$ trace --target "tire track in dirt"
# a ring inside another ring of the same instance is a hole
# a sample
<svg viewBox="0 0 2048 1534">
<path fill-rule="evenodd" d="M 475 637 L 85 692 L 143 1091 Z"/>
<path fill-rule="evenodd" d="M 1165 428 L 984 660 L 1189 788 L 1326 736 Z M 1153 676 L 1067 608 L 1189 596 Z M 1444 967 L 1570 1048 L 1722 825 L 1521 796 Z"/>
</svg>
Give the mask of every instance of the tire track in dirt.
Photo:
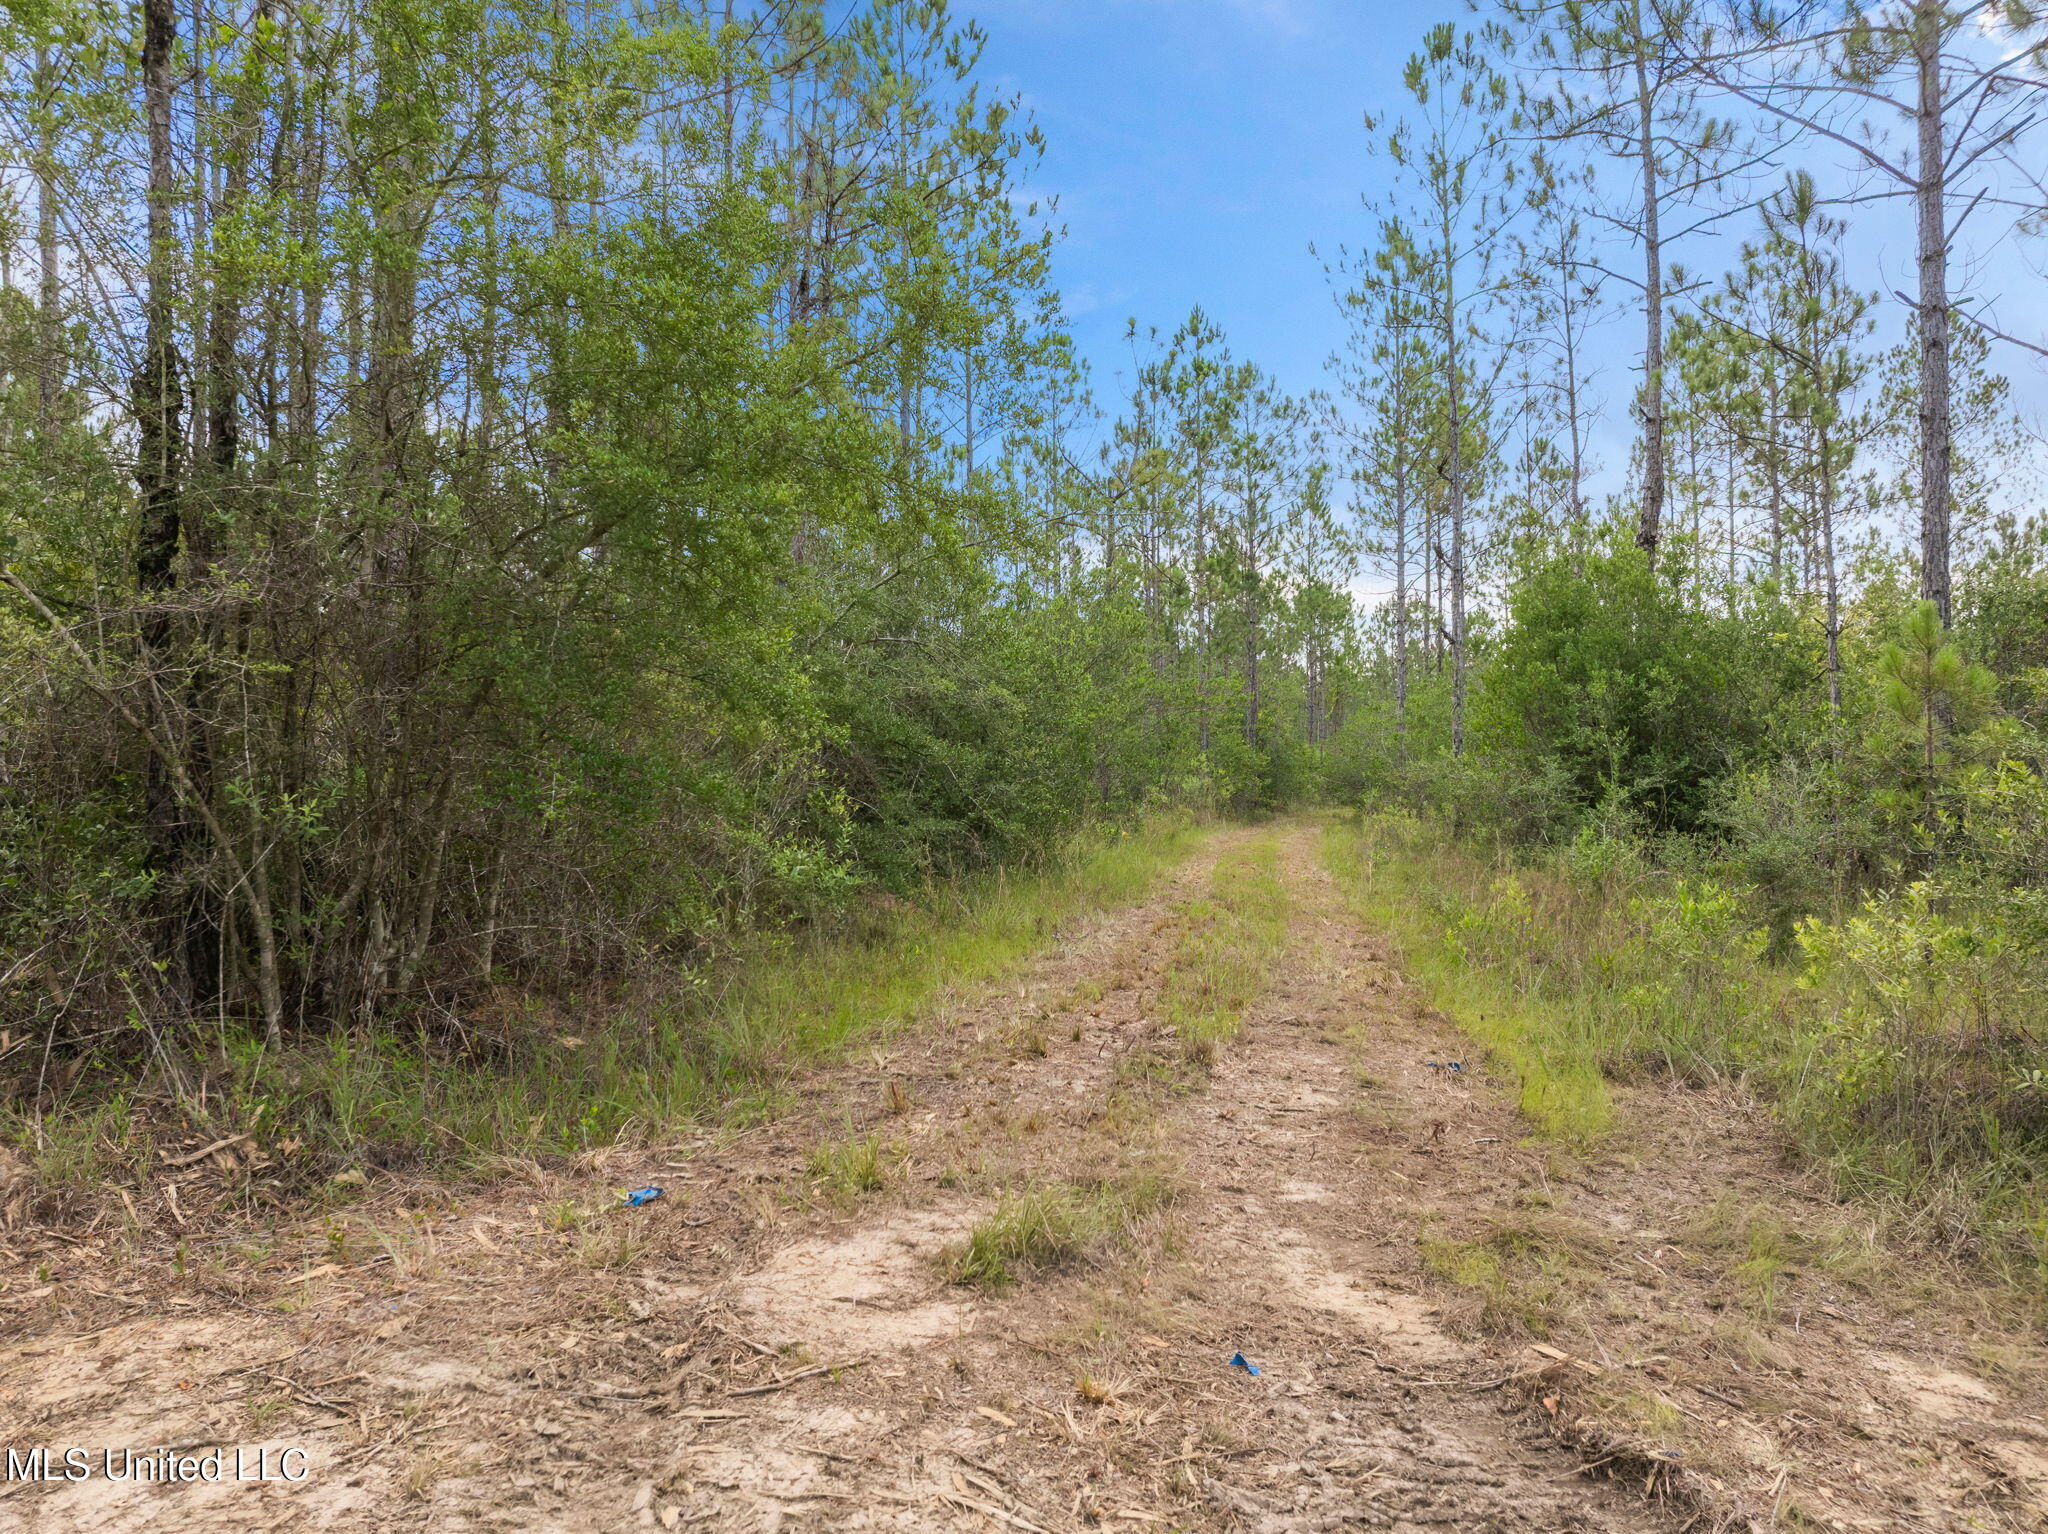
<svg viewBox="0 0 2048 1534">
<path fill-rule="evenodd" d="M 1289 1531 L 1345 1527 L 1493 1531 L 1818 1527 L 1956 1530 L 2040 1528 L 2024 1475 L 2040 1433 L 2024 1393 L 1992 1387 L 1881 1295 L 1739 1334 L 1751 1357 L 1748 1397 L 1716 1396 L 1705 1361 L 1727 1345 L 1728 1261 L 1684 1265 L 1657 1224 L 1711 1207 L 1732 1186 L 1791 1221 L 1822 1229 L 1831 1208 L 1788 1172 L 1754 1108 L 1675 1087 L 1624 1094 L 1625 1149 L 1581 1160 L 1538 1143 L 1459 1033 L 1424 1008 L 1342 907 L 1299 830 L 1285 844 L 1295 941 L 1273 987 L 1198 1090 L 1166 1094 L 1151 1153 L 1177 1158 L 1188 1196 L 1148 1242 L 1089 1271 L 1035 1278 L 1013 1297 L 976 1302 L 972 1323 L 834 1385 L 811 1383 L 741 1426 L 708 1429 L 669 1479 L 677 1521 L 722 1528 L 1067 1529 L 1102 1526 Z M 1675 1407 L 1726 1444 L 1720 1453 L 1673 1451 L 1644 1427 L 1690 1388 L 1708 1411 Z M 1499 1250 L 1501 1269 L 1472 1283 L 1458 1266 Z M 1256 1380 L 1225 1365 L 1239 1351 L 1262 1366 Z"/>
<path fill-rule="evenodd" d="M 1071 1143 L 1029 1145 L 1016 1166 L 1069 1176 L 1100 1169 L 1105 1121 L 1132 1154 L 1178 1159 L 1184 1200 L 1132 1249 L 1075 1272 L 1034 1276 L 1010 1296 L 966 1302 L 948 1337 L 922 1330 L 838 1380 L 812 1378 L 747 1406 L 743 1419 L 705 1418 L 645 1486 L 644 1507 L 654 1522 L 725 1529 L 1074 1529 L 1107 1526 L 1284 1531 L 1332 1528 L 1647 1531 L 1671 1526 L 1660 1514 L 1606 1483 L 1576 1480 L 1577 1455 L 1519 1440 L 1497 1394 L 1469 1389 L 1489 1366 L 1446 1332 L 1370 1240 L 1373 1208 L 1349 1042 L 1339 1033 L 1364 985 L 1297 832 L 1287 839 L 1285 877 L 1306 900 L 1277 980 L 1213 1072 L 1159 1086 L 1154 1054 L 1140 1079 L 1154 1086 L 1156 1115 L 1146 1120 L 1101 1098 L 1130 1088 L 1130 1073 L 1092 1072 L 1093 1110 L 1070 1115 Z M 923 1306 L 946 1303 L 929 1236 L 964 1230 L 963 1215 L 925 1194 L 899 1213 L 868 1207 L 837 1247 L 785 1246 L 767 1270 L 856 1268 L 883 1231 L 914 1229 L 899 1269 L 905 1288 L 925 1284 Z M 1126 1062 L 1173 1045 L 1137 1006 L 1121 1040 Z M 1472 1094 L 1455 1094 L 1441 1108 L 1513 1133 L 1502 1112 L 1479 1113 Z M 1227 1364 L 1242 1349 L 1263 1366 L 1256 1378 Z"/>
<path fill-rule="evenodd" d="M 1293 949 L 1276 985 L 1218 1064 L 1204 1094 L 1184 1106 L 1173 1134 L 1193 1187 L 1182 1242 L 1194 1275 L 1179 1317 L 1181 1337 L 1209 1367 L 1241 1351 L 1262 1366 L 1257 1381 L 1232 1376 L 1235 1429 L 1257 1449 L 1211 1466 L 1202 1489 L 1210 1509 L 1194 1526 L 1251 1528 L 1269 1534 L 1332 1528 L 1500 1530 L 1659 1530 L 1673 1525 L 1636 1495 L 1573 1475 L 1580 1459 L 1523 1433 L 1500 1393 L 1500 1368 L 1446 1329 L 1417 1269 L 1413 1187 L 1456 1201 L 1486 1200 L 1517 1157 L 1518 1126 L 1502 1102 L 1423 1062 L 1461 1059 L 1456 1038 L 1389 1011 L 1373 947 L 1340 912 L 1307 833 L 1297 827 L 1285 839 L 1284 872 L 1295 902 Z M 1192 1402 L 1184 1403 L 1187 1430 L 1199 1431 Z"/>
<path fill-rule="evenodd" d="M 798 1083 L 789 1112 L 743 1133 L 592 1157 L 575 1176 L 524 1166 L 524 1176 L 457 1207 L 448 1189 L 422 1182 L 377 1210 L 392 1232 L 379 1256 L 339 1252 L 315 1230 L 277 1239 L 278 1256 L 179 1284 L 173 1294 L 85 1289 L 103 1303 L 45 1318 L 34 1339 L 0 1357 L 0 1404 L 10 1444 L 260 1449 L 307 1449 L 314 1474 L 304 1485 L 159 1485 L 93 1480 L 0 1486 L 0 1529 L 52 1534 L 104 1529 L 612 1528 L 642 1526 L 659 1513 L 634 1504 L 651 1471 L 672 1461 L 677 1440 L 732 1417 L 705 1403 L 802 1369 L 747 1329 L 793 1306 L 777 1342 L 872 1351 L 933 1339 L 973 1319 L 965 1291 L 919 1299 L 941 1283 L 929 1260 L 978 1205 L 941 1187 L 960 1152 L 987 1134 L 1058 1133 L 1094 1100 L 1094 1087 L 1145 1028 L 1174 934 L 1172 915 L 1241 832 L 1216 832 L 1148 899 L 1082 922 L 1026 961 L 1011 980 L 945 1002 L 911 1026 Z M 812 1147 L 859 1133 L 888 1134 L 903 1150 L 899 1181 L 934 1207 L 864 1209 L 859 1218 L 795 1209 Z M 618 1182 L 663 1181 L 672 1196 L 646 1208 L 550 1228 Z M 185 1244 L 165 1241 L 155 1256 L 183 1269 Z M 805 1322 L 839 1312 L 839 1331 Z"/>
<path fill-rule="evenodd" d="M 1686 1251 L 1671 1229 L 1729 1189 L 1812 1225 L 1831 1207 L 1784 1171 L 1756 1111 L 1677 1087 L 1624 1092 L 1624 1118 L 1641 1120 L 1619 1152 L 1579 1159 L 1531 1142 L 1504 1089 L 1409 991 L 1316 861 L 1313 827 L 1220 832 L 1152 898 L 1087 924 L 993 987 L 798 1085 L 789 1113 L 743 1134 L 623 1154 L 575 1179 L 542 1174 L 457 1211 L 416 1189 L 409 1238 L 297 1285 L 230 1276 L 115 1324 L 54 1324 L 0 1367 L 10 1442 L 311 1444 L 317 1473 L 305 1488 L 26 1486 L 0 1494 L 0 1530 L 801 1530 L 1305 1530 L 1622 1531 L 1771 1527 L 1791 1509 L 1815 1526 L 1941 1530 L 2029 1528 L 2026 1456 L 2044 1441 L 2013 1381 L 1987 1382 L 1924 1314 L 1916 1324 L 1877 1293 L 1796 1290 L 1790 1323 L 1749 1325 L 1741 1341 L 1760 1350 L 1735 1381 L 1705 1367 L 1728 1350 L 1729 1260 Z M 1288 951 L 1211 1071 L 1188 1064 L 1160 1017 L 1162 984 L 1183 957 L 1181 909 L 1207 885 L 1218 856 L 1277 837 L 1290 898 Z M 1019 1180 L 1108 1178 L 1158 1168 L 1182 1195 L 1082 1261 L 992 1296 L 947 1281 L 942 1257 Z M 548 1211 L 599 1180 L 665 1180 L 673 1196 L 647 1209 L 548 1231 Z M 875 1137 L 889 1187 L 836 1202 L 810 1183 L 811 1156 Z M 1660 1402 L 1728 1447 L 1723 1458 L 1667 1457 L 1629 1410 Z"/>
</svg>

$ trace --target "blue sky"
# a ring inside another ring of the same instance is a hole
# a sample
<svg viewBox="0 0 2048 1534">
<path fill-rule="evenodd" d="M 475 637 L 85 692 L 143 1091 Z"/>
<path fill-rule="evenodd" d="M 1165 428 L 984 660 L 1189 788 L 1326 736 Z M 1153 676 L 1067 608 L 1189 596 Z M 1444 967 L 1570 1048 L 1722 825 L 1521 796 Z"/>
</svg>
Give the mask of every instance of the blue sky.
<svg viewBox="0 0 2048 1534">
<path fill-rule="evenodd" d="M 977 18 L 989 35 L 981 72 L 991 89 L 1021 96 L 1049 140 L 1031 189 L 1057 195 L 1066 236 L 1054 259 L 1078 345 L 1095 366 L 1098 401 L 1114 411 L 1130 350 L 1121 341 L 1127 317 L 1168 331 L 1198 302 L 1223 326 L 1237 355 L 1259 362 L 1297 393 L 1327 383 L 1323 362 L 1342 333 L 1313 244 L 1327 251 L 1369 233 L 1359 197 L 1377 172 L 1361 117 L 1405 108 L 1400 68 L 1430 24 L 1475 19 L 1461 0 L 956 0 L 957 13 Z M 1625 309 L 1598 332 L 1594 394 L 1606 404 L 1593 444 L 1612 476 L 1626 460 L 1625 412 L 1638 325 Z M 1911 232 L 1902 203 L 1847 209 L 1860 281 L 1883 292 L 1911 285 Z M 2001 313 L 2020 333 L 2048 332 L 2048 303 L 2042 303 L 2041 244 L 2024 253 L 2007 241 L 1985 262 L 1964 261 L 1958 271 L 2009 295 Z M 1720 236 L 1671 253 L 1697 271 L 1720 272 L 1753 225 L 1738 219 Z M 1998 358 L 2030 413 L 2048 396 L 2048 369 L 2007 347 Z M 1898 336 L 1904 313 L 1889 305 L 1879 312 L 1880 335 Z M 1830 155 L 1802 155 L 1828 184 Z"/>
<path fill-rule="evenodd" d="M 1057 195 L 1066 235 L 1055 268 L 1081 349 L 1093 361 L 1105 406 L 1115 394 L 1109 374 L 1129 363 L 1121 337 L 1129 316 L 1168 331 L 1198 302 L 1224 327 L 1237 354 L 1259 362 L 1297 392 L 1323 383 L 1322 361 L 1339 338 L 1338 321 L 1311 242 L 1325 249 L 1366 231 L 1359 198 L 1371 168 L 1361 114 L 1400 105 L 1399 68 L 1427 24 L 1468 14 L 1456 0 L 1387 4 L 1372 0 L 960 0 L 990 33 L 982 70 L 991 87 L 1022 96 L 1049 139 L 1033 190 Z"/>
</svg>

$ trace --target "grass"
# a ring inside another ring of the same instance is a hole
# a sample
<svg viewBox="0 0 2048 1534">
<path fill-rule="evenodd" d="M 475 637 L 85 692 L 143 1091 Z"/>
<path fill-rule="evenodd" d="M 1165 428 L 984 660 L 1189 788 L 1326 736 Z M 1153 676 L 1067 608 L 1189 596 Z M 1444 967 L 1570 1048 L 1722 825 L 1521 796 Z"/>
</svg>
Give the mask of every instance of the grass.
<svg viewBox="0 0 2048 1534">
<path fill-rule="evenodd" d="M 1401 966 L 1422 988 L 1430 1004 L 1445 1014 L 1517 1080 L 1520 1111 L 1542 1134 L 1580 1149 L 1596 1143 L 1612 1128 L 1614 1116 L 1594 1036 L 1567 1001 L 1551 1001 L 1531 993 L 1518 974 L 1504 967 L 1475 965 L 1458 937 L 1455 918 L 1446 926 L 1443 901 L 1445 887 L 1438 859 L 1368 825 L 1333 824 L 1325 829 L 1320 855 L 1357 916 L 1393 939 Z"/>
<path fill-rule="evenodd" d="M 1162 820 L 1137 833 L 1096 834 L 1076 841 L 1027 873 L 1001 872 L 931 888 L 872 927 L 759 934 L 712 970 L 676 971 L 640 986 L 631 1000 L 588 1000 L 573 1009 L 573 1024 L 538 1003 L 522 1004 L 484 1030 L 435 1031 L 402 1025 L 336 1031 L 267 1049 L 259 1036 L 228 1030 L 216 1041 L 215 1086 L 204 1103 L 157 1117 L 186 1135 L 256 1130 L 302 1185 L 344 1168 L 370 1165 L 486 1168 L 500 1158 L 558 1155 L 695 1126 L 745 1124 L 774 1113 L 792 1073 L 908 1026 L 959 989 L 998 981 L 1075 918 L 1135 900 L 1189 851 L 1198 833 L 1186 820 Z M 0 1144 L 14 1143 L 33 1162 L 40 1187 L 62 1198 L 145 1172 L 152 1159 L 152 1126 L 134 1109 L 129 1087 L 88 1076 L 67 1099 L 38 1113 L 0 1107 Z"/>
<path fill-rule="evenodd" d="M 891 1167 L 903 1154 L 898 1147 L 885 1144 L 878 1136 L 869 1135 L 836 1142 L 829 1142 L 813 1148 L 808 1157 L 807 1174 L 813 1185 L 826 1195 L 840 1202 L 852 1202 L 863 1194 L 880 1191 L 886 1187 Z"/>
<path fill-rule="evenodd" d="M 1399 959 L 1433 1002 L 1518 1080 L 1522 1111 L 1543 1135 L 1580 1149 L 1598 1143 L 1615 1123 L 1608 1083 L 1655 1076 L 1692 1085 L 1730 1083 L 1772 1103 L 1789 1146 L 1830 1177 L 1840 1194 L 1869 1206 L 1895 1237 L 1961 1258 L 2039 1306 L 2048 1299 L 2048 1111 L 2001 1062 L 2038 1016 L 2038 986 L 2009 974 L 2011 942 L 1907 896 L 1803 927 L 1793 961 L 1774 961 L 1764 933 L 1753 930 L 1742 890 L 1649 868 L 1638 855 L 1581 846 L 1534 860 L 1486 852 L 1406 815 L 1367 815 L 1326 830 L 1321 855 L 1360 916 L 1392 937 Z M 1742 1284 L 1767 1310 L 1779 1286 L 1768 1253 L 1756 1253 Z"/>
<path fill-rule="evenodd" d="M 1157 1148 L 1158 1111 L 1168 1097 L 1191 1086 L 1197 1065 L 1185 1029 L 1192 1020 L 1211 1047 L 1237 1029 L 1243 1009 L 1264 985 L 1257 964 L 1247 964 L 1239 935 L 1265 918 L 1252 917 L 1239 894 L 1200 897 L 1205 916 L 1199 930 L 1182 941 L 1208 965 L 1206 976 L 1190 980 L 1170 964 L 1168 982 L 1202 1003 L 1165 1012 L 1182 1031 L 1179 1044 L 1136 1046 L 1114 1064 L 1107 1094 L 1085 1130 L 1026 1150 L 1021 1138 L 1044 1127 L 1035 1111 L 1014 1124 L 1001 1108 L 977 1121 L 985 1138 L 991 1126 L 1007 1131 L 1006 1170 L 992 1176 L 986 1159 L 972 1172 L 954 1167 L 949 1182 L 998 1189 L 996 1206 L 946 1258 L 951 1279 L 993 1291 L 1009 1287 L 1031 1272 L 1060 1268 L 1105 1249 L 1131 1247 L 1147 1217 L 1171 1205 L 1180 1195 L 1179 1178 Z M 1146 1237 L 1162 1251 L 1173 1249 L 1171 1225 L 1160 1225 Z M 1064 1175 L 1048 1177 L 1029 1170 L 1048 1161 Z M 1217 884 L 1231 877 L 1219 868 Z M 1114 1381 L 1098 1381 L 1113 1393 Z"/>
<path fill-rule="evenodd" d="M 1171 1203 L 1179 1193 L 1174 1181 L 1158 1169 L 1137 1169 L 1110 1180 L 1088 1183 L 1042 1183 L 1004 1193 L 994 1211 L 974 1228 L 964 1245 L 951 1257 L 950 1272 L 956 1281 L 996 1290 L 1015 1283 L 1021 1269 L 1052 1268 L 1074 1261 L 1099 1243 L 1124 1239 L 1139 1220 Z"/>
<path fill-rule="evenodd" d="M 1875 1224 L 1856 1226 L 1841 1220 L 1806 1218 L 1794 1224 L 1730 1191 L 1679 1224 L 1674 1234 L 1686 1249 L 1713 1255 L 1723 1261 L 1745 1308 L 1766 1324 L 1776 1319 L 1787 1282 L 1810 1272 L 1860 1290 L 1895 1292 L 1908 1287 L 1909 1278 L 1879 1245 Z"/>
<path fill-rule="evenodd" d="M 1220 1048 L 1241 1028 L 1244 1012 L 1265 990 L 1285 942 L 1287 898 L 1279 878 L 1277 843 L 1267 838 L 1223 855 L 1213 870 L 1207 891 L 1187 906 L 1182 914 L 1183 927 L 1161 996 L 1163 1021 L 1175 1032 L 1189 1060 L 1212 1064 Z"/>
<path fill-rule="evenodd" d="M 596 1270 L 622 1270 L 630 1268 L 648 1249 L 649 1243 L 643 1236 L 623 1226 L 614 1226 L 606 1230 L 586 1229 L 578 1232 L 575 1244 L 575 1258 L 581 1265 Z"/>
<path fill-rule="evenodd" d="M 1424 1271 L 1432 1278 L 1477 1300 L 1477 1324 L 1492 1335 L 1548 1337 L 1558 1328 L 1585 1290 L 1591 1268 L 1585 1240 L 1561 1223 L 1533 1216 L 1496 1218 L 1477 1238 L 1451 1238 L 1426 1230 L 1417 1241 Z"/>
</svg>

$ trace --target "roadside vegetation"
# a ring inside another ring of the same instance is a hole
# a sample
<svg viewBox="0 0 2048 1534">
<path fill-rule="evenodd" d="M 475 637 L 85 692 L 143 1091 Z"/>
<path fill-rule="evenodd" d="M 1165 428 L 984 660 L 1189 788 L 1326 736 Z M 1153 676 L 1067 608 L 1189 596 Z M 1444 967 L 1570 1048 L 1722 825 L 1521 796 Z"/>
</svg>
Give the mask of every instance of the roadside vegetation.
<svg viewBox="0 0 2048 1534">
<path fill-rule="evenodd" d="M 4 1109 L 6 1136 L 31 1159 L 44 1185 L 60 1199 L 145 1173 L 160 1140 L 247 1133 L 268 1151 L 267 1180 L 318 1181 L 360 1166 L 482 1168 L 503 1157 L 552 1156 L 709 1125 L 738 1125 L 772 1110 L 788 1074 L 906 1025 L 954 989 L 992 982 L 1089 913 L 1134 901 L 1193 846 L 1192 821 L 1161 818 L 1140 832 L 1082 836 L 1048 858 L 1037 872 L 1001 873 L 934 887 L 855 922 L 753 939 L 715 968 L 644 978 L 634 992 L 558 1008 L 516 1004 L 467 1026 L 452 1044 L 443 1033 L 356 1030 L 275 1047 L 253 1029 L 221 1028 L 179 1076 L 112 1090 L 85 1074 L 34 1112 L 13 1104 Z M 836 1192 L 858 1192 L 884 1173 L 881 1146 L 866 1141 L 816 1172 Z"/>
<path fill-rule="evenodd" d="M 1741 1087 L 1774 1102 L 1787 1138 L 1847 1194 L 1888 1210 L 1895 1235 L 1956 1250 L 2036 1292 L 2048 1285 L 2048 1164 L 2043 1155 L 2043 1104 L 2030 1043 L 2040 997 L 2031 959 L 1984 915 L 1968 916 L 1920 881 L 1799 923 L 1790 950 L 1776 953 L 1754 889 L 1738 876 L 1656 866 L 1639 846 L 1581 841 L 1551 852 L 1479 846 L 1408 814 L 1390 810 L 1326 833 L 1326 858 L 1348 879 L 1359 909 L 1389 932 L 1428 996 L 1516 1077 L 1525 1113 L 1544 1133 L 1587 1146 L 1615 1123 L 1607 1083 L 1656 1076 Z"/>
</svg>

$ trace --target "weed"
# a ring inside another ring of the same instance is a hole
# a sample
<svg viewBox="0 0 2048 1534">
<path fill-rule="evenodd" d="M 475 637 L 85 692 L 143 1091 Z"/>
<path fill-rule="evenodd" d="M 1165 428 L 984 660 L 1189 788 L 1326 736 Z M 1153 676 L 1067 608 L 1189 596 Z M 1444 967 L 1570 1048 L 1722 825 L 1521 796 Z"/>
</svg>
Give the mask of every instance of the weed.
<svg viewBox="0 0 2048 1534">
<path fill-rule="evenodd" d="M 409 1501 L 430 1501 L 434 1486 L 446 1474 L 448 1467 L 440 1455 L 427 1451 L 422 1451 L 412 1455 L 402 1478 L 402 1491 Z"/>
<path fill-rule="evenodd" d="M 1083 1371 L 1074 1380 L 1074 1391 L 1083 1401 L 1096 1405 L 1118 1405 L 1131 1387 L 1131 1382 L 1124 1377 L 1105 1374 L 1099 1377 Z"/>
<path fill-rule="evenodd" d="M 542 1229 L 557 1234 L 570 1233 L 580 1229 L 589 1216 L 573 1199 L 559 1199 L 543 1204 L 538 1211 Z"/>
<path fill-rule="evenodd" d="M 808 1176 L 814 1185 L 830 1196 L 845 1201 L 851 1201 L 866 1193 L 880 1191 L 887 1185 L 890 1160 L 901 1160 L 901 1148 L 886 1145 L 873 1135 L 817 1146 L 810 1152 L 807 1163 Z"/>
<path fill-rule="evenodd" d="M 1333 825 L 1325 832 L 1321 856 L 1360 916 L 1391 936 L 1429 1003 L 1448 1015 L 1517 1080 L 1520 1110 L 1542 1132 L 1574 1146 L 1597 1141 L 1611 1126 L 1612 1111 L 1597 1057 L 1584 1035 L 1568 1018 L 1531 1000 L 1519 978 L 1474 962 L 1475 946 L 1508 932 L 1533 942 L 1531 897 L 1519 883 L 1497 880 L 1469 898 L 1459 883 L 1442 879 L 1437 860 L 1450 854 L 1383 827 L 1375 837 Z"/>
<path fill-rule="evenodd" d="M 615 1226 L 608 1230 L 586 1228 L 578 1233 L 575 1250 L 576 1260 L 583 1266 L 596 1270 L 622 1270 L 631 1266 L 647 1250 L 647 1240 L 624 1226 Z"/>
<path fill-rule="evenodd" d="M 955 1280 L 994 1289 L 1014 1283 L 1019 1268 L 1056 1266 L 1074 1260 L 1100 1241 L 1123 1238 L 1135 1222 L 1172 1201 L 1177 1192 L 1172 1182 L 1158 1171 L 1140 1171 L 1115 1180 L 1088 1184 L 1066 1183 L 1039 1185 L 1005 1194 L 994 1212 L 975 1227 L 964 1246 L 951 1257 L 951 1272 Z"/>
<path fill-rule="evenodd" d="M 1173 1062 L 1157 1050 L 1141 1046 L 1129 1051 L 1118 1060 L 1111 1075 L 1115 1087 L 1141 1089 L 1161 1087 L 1173 1083 L 1176 1074 Z"/>
<path fill-rule="evenodd" d="M 1525 1219 L 1497 1221 L 1478 1239 L 1452 1239 L 1425 1231 L 1418 1243 L 1425 1273 L 1474 1297 L 1479 1303 L 1477 1322 L 1483 1330 L 1500 1336 L 1551 1336 L 1571 1308 L 1584 1284 L 1580 1240 L 1559 1221 Z"/>
<path fill-rule="evenodd" d="M 1731 1270 L 1731 1276 L 1745 1293 L 1751 1309 L 1767 1322 L 1774 1318 L 1778 1300 L 1780 1279 L 1794 1273 L 1781 1231 L 1768 1222 L 1759 1219 L 1750 1226 L 1747 1256 Z"/>
</svg>

